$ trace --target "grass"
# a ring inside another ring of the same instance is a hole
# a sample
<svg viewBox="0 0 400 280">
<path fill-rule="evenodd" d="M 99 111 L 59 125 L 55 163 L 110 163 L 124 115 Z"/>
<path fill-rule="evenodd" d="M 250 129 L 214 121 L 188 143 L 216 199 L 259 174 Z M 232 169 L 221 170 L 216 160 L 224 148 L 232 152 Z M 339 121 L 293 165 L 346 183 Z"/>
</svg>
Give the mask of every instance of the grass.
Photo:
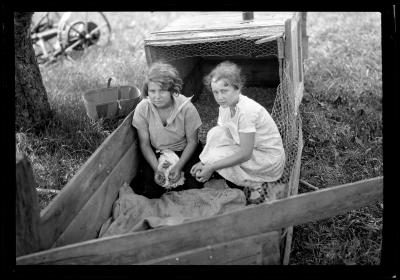
<svg viewBox="0 0 400 280">
<path fill-rule="evenodd" d="M 356 181 L 383 175 L 382 124 L 382 102 L 380 27 L 380 15 L 376 13 L 310 13 L 308 17 L 307 29 L 309 37 L 309 57 L 305 63 L 305 88 L 306 94 L 300 107 L 303 121 L 304 144 L 300 177 L 315 186 L 322 188 Z M 379 202 L 366 207 L 327 219 L 294 227 L 293 244 L 290 264 L 362 264 L 375 265 L 380 263 L 380 257 L 382 237 L 382 221 L 383 203 Z M 300 185 L 299 192 L 310 191 Z"/>
<path fill-rule="evenodd" d="M 305 96 L 300 107 L 303 123 L 304 144 L 300 178 L 320 188 L 342 184 L 383 175 L 382 136 L 382 103 L 380 25 L 380 15 L 376 13 L 308 13 L 307 32 L 309 36 L 309 56 L 305 63 Z M 29 130 L 16 132 L 16 150 L 25 153 L 31 163 L 37 187 L 51 189 L 62 189 L 94 151 L 115 128 L 118 123 L 102 121 L 92 122 L 87 118 L 81 95 L 90 89 L 105 87 L 108 77 L 114 77 L 113 84 L 142 86 L 144 72 L 147 68 L 143 47 L 143 38 L 150 31 L 161 29 L 180 13 L 127 12 L 123 13 L 106 13 L 113 30 L 113 44 L 104 48 L 91 47 L 78 61 L 61 60 L 40 69 L 51 107 L 56 115 L 42 135 L 34 135 Z M 291 261 L 292 265 L 311 264 L 379 264 L 382 238 L 382 201 L 369 206 L 327 219 L 294 227 Z M 54 198 L 54 194 L 40 194 L 40 208 L 42 209 Z M 299 193 L 311 190 L 299 185 Z"/>
</svg>

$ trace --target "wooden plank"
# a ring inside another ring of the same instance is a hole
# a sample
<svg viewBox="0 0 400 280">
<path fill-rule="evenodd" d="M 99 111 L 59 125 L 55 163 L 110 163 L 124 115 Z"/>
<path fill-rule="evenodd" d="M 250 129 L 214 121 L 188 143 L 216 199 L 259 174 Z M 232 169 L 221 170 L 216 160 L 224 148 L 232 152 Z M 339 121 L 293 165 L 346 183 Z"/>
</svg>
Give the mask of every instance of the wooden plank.
<svg viewBox="0 0 400 280">
<path fill-rule="evenodd" d="M 293 168 L 292 172 L 290 175 L 289 184 L 290 192 L 290 196 L 299 194 L 298 193 L 299 179 L 300 175 L 301 163 L 302 152 L 304 144 L 303 139 L 302 126 L 301 119 L 300 117 L 296 117 L 296 122 L 298 122 L 298 127 L 299 125 L 298 132 L 298 149 L 296 153 L 296 159 Z"/>
<path fill-rule="evenodd" d="M 183 224 L 134 233 L 93 240 L 57 248 L 20 257 L 15 260 L 18 265 L 29 264 L 132 264 L 166 256 L 189 250 L 247 237 L 281 229 L 287 227 L 330 217 L 367 205 L 382 198 L 383 184 L 383 176 L 329 188 L 309 193 L 302 194 L 271 202 L 254 206 L 249 206 L 244 209 L 221 215 L 189 222 Z"/>
<path fill-rule="evenodd" d="M 194 12 L 190 13 L 185 13 L 167 26 L 161 30 L 153 33 L 167 33 L 185 31 L 189 31 L 209 29 L 211 27 L 215 29 L 221 29 L 245 26 L 266 26 L 278 24 L 279 25 L 283 25 L 286 19 L 292 17 L 293 12 L 254 12 L 254 20 L 249 22 L 243 22 L 242 17 L 242 12 Z"/>
<path fill-rule="evenodd" d="M 131 112 L 125 119 L 123 123 L 110 135 L 105 140 L 67 184 L 62 190 L 49 204 L 42 212 L 39 228 L 41 237 L 43 238 L 44 248 L 50 248 L 79 212 L 108 176 L 110 172 L 133 143 L 135 138 L 133 129 L 131 123 L 133 112 Z"/>
<path fill-rule="evenodd" d="M 252 31 L 248 29 L 229 30 L 217 32 L 213 31 L 204 31 L 196 33 L 191 33 L 171 34 L 167 34 L 160 36 L 152 36 L 150 35 L 145 38 L 145 45 L 158 46 L 166 46 L 173 45 L 190 44 L 210 42 L 214 42 L 232 40 L 243 39 L 254 40 L 264 38 L 270 36 L 274 36 L 280 34 L 284 32 L 284 28 L 281 26 L 273 26 L 266 28 L 262 28 Z"/>
<path fill-rule="evenodd" d="M 301 161 L 303 145 L 304 145 L 303 138 L 301 121 L 300 117 L 296 119 L 300 122 L 299 124 L 298 147 L 297 154 L 294 166 L 291 175 L 290 173 L 289 186 L 289 196 L 298 195 L 299 177 L 300 177 Z M 287 227 L 287 234 L 285 238 L 285 244 L 284 251 L 282 255 L 282 264 L 285 265 L 289 264 L 291 249 L 293 233 L 293 226 Z"/>
<path fill-rule="evenodd" d="M 261 245 L 261 251 L 260 260 L 257 261 L 257 264 L 264 265 L 277 265 L 281 264 L 280 248 L 281 231 L 273 231 L 275 232 L 270 232 L 275 234 L 275 236 L 269 239 Z"/>
<path fill-rule="evenodd" d="M 286 235 L 284 238 L 284 247 L 282 255 L 282 264 L 284 265 L 288 265 L 290 260 L 290 256 L 292 244 L 293 232 L 293 226 L 290 226 L 286 228 Z"/>
<path fill-rule="evenodd" d="M 297 88 L 295 90 L 295 115 L 297 115 L 299 111 L 299 105 L 301 104 L 304 92 L 304 83 L 302 82 L 297 84 Z"/>
<path fill-rule="evenodd" d="M 276 35 L 265 37 L 267 38 L 263 38 L 256 41 L 255 44 L 260 44 L 273 41 L 278 39 L 279 37 L 280 39 L 283 35 L 283 33 L 281 33 Z"/>
<path fill-rule="evenodd" d="M 38 227 L 39 221 L 39 210 L 37 194 L 35 188 L 35 184 L 30 162 L 28 160 L 23 154 L 17 154 L 16 157 L 16 229 L 16 256 L 20 256 L 39 251 L 42 249 L 40 245 L 40 239 Z"/>
<path fill-rule="evenodd" d="M 117 198 L 120 187 L 122 186 L 124 182 L 129 183 L 136 174 L 138 163 L 138 150 L 137 139 L 135 141 L 113 170 L 98 189 L 92 196 L 86 204 L 56 241 L 53 247 L 57 247 L 65 245 L 84 241 L 96 238 L 103 223 L 111 216 L 113 204 Z"/>
<path fill-rule="evenodd" d="M 149 46 L 145 45 L 144 47 L 145 51 L 146 61 L 147 61 L 147 65 L 151 65 L 153 61 L 151 51 Z"/>
<path fill-rule="evenodd" d="M 302 36 L 302 43 L 303 59 L 309 58 L 308 57 L 308 44 L 307 25 L 307 13 L 305 12 L 301 12 L 301 18 Z"/>
<path fill-rule="evenodd" d="M 277 39 L 278 51 L 278 58 L 280 59 L 284 59 L 284 44 L 283 37 L 281 37 Z"/>
<path fill-rule="evenodd" d="M 302 61 L 298 60 L 302 60 L 301 56 L 301 46 L 299 49 L 298 42 L 298 36 L 300 36 L 298 33 L 298 25 L 300 21 L 300 13 L 295 13 L 294 17 L 285 23 L 285 61 L 288 66 L 289 72 L 290 81 L 292 84 L 292 92 L 290 93 L 295 101 L 295 116 L 298 112 L 298 107 L 301 101 L 303 95 L 304 83 L 299 81 L 300 75 L 299 71 L 302 69 L 298 67 L 301 65 L 302 67 Z"/>
<path fill-rule="evenodd" d="M 278 52 L 279 70 L 279 79 L 281 85 L 283 82 L 283 73 L 285 65 L 284 54 L 285 50 L 284 49 L 284 37 L 281 37 L 277 39 Z"/>
<path fill-rule="evenodd" d="M 297 24 L 297 37 L 298 61 L 299 80 L 300 83 L 303 83 L 303 54 L 302 47 L 303 49 L 302 42 L 302 25 L 301 27 L 302 22 L 300 19 L 299 22 Z"/>
<path fill-rule="evenodd" d="M 268 22 L 268 24 L 257 24 L 253 21 L 251 22 L 247 22 L 244 25 L 243 22 L 239 22 L 239 24 L 235 26 L 231 25 L 229 26 L 225 25 L 228 23 L 224 22 L 225 26 L 219 27 L 219 28 L 209 24 L 200 29 L 186 29 L 183 25 L 183 29 L 172 31 L 158 31 L 150 33 L 158 37 L 175 35 L 173 36 L 181 36 L 186 33 L 187 34 L 193 34 L 207 32 L 213 32 L 217 33 L 231 31 L 238 31 L 242 33 L 249 32 L 249 33 L 256 32 L 260 29 L 266 29 L 278 27 L 283 26 L 283 21 Z M 193 19 L 190 20 L 193 21 Z"/>
<path fill-rule="evenodd" d="M 195 265 L 210 265 L 233 264 L 241 265 L 248 264 L 279 264 L 279 241 L 280 235 L 278 231 L 271 232 L 231 241 L 187 251 L 180 253 L 140 263 L 140 265 Z"/>
<path fill-rule="evenodd" d="M 294 16 L 291 20 L 291 48 L 292 54 L 290 63 L 292 64 L 293 78 L 292 80 L 295 97 L 297 97 L 296 92 L 297 87 L 298 89 L 299 81 L 299 71 L 298 62 L 299 58 L 298 47 L 298 25 L 299 23 L 296 16 Z"/>
<path fill-rule="evenodd" d="M 285 64 L 286 62 L 285 68 L 287 68 L 289 69 L 288 74 L 291 82 L 293 79 L 293 65 L 292 61 L 293 61 L 292 47 L 292 43 L 291 24 L 291 20 L 287 20 L 285 23 Z M 290 93 L 294 99 L 294 93 L 295 92 Z"/>
</svg>

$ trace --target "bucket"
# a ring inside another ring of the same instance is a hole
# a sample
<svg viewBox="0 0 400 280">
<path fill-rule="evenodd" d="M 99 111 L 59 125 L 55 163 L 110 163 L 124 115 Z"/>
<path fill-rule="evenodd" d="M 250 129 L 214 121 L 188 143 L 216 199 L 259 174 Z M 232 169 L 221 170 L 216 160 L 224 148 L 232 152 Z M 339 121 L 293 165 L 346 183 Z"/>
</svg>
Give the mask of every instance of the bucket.
<svg viewBox="0 0 400 280">
<path fill-rule="evenodd" d="M 112 78 L 108 78 L 107 88 L 103 88 L 91 90 L 85 93 L 83 96 L 84 103 L 88 117 L 94 121 L 100 118 L 109 119 L 117 117 L 123 117 L 129 114 L 136 106 L 140 100 L 140 91 L 137 87 L 133 86 L 124 86 L 110 87 L 110 85 Z"/>
</svg>

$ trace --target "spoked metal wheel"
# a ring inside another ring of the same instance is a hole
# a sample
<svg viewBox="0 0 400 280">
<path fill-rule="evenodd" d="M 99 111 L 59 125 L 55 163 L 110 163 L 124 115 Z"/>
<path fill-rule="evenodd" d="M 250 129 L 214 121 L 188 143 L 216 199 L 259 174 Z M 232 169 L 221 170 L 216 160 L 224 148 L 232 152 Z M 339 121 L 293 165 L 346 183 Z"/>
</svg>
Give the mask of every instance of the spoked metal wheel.
<svg viewBox="0 0 400 280">
<path fill-rule="evenodd" d="M 58 23 L 61 17 L 59 12 L 35 12 L 32 17 L 32 20 L 30 28 L 31 30 L 31 37 L 35 55 L 39 64 L 45 63 L 52 58 L 54 54 L 59 48 L 59 43 L 57 38 L 58 30 Z"/>
<path fill-rule="evenodd" d="M 93 45 L 102 46 L 107 45 L 111 39 L 111 27 L 105 15 L 101 12 L 65 12 L 61 18 L 58 27 L 59 28 L 58 37 L 62 50 L 68 55 L 73 52 L 85 50 L 87 48 Z"/>
</svg>

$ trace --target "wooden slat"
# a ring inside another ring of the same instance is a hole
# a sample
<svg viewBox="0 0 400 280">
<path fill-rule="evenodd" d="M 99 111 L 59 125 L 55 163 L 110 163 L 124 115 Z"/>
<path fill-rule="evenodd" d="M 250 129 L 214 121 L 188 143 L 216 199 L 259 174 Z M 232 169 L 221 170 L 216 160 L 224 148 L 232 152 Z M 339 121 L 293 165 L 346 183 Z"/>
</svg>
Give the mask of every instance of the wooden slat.
<svg viewBox="0 0 400 280">
<path fill-rule="evenodd" d="M 298 31 L 298 27 L 299 21 L 297 20 L 297 16 L 294 16 L 291 20 L 291 42 L 292 46 L 291 47 L 292 54 L 291 59 L 291 63 L 293 67 L 292 72 L 293 70 L 293 80 L 292 78 L 293 88 L 296 90 L 298 88 L 299 80 L 299 72 L 298 61 L 299 57 L 298 46 L 298 35 L 299 37 Z M 296 15 L 298 14 L 297 12 Z"/>
<path fill-rule="evenodd" d="M 331 217 L 341 213 L 367 205 L 382 198 L 383 182 L 383 177 L 375 178 L 333 187 L 309 193 L 302 194 L 260 205 L 247 207 L 241 210 L 221 215 L 173 226 L 106 238 L 70 245 L 20 257 L 16 259 L 16 264 L 132 264 L 166 256 L 189 250 L 259 234 L 320 219 Z"/>
<path fill-rule="evenodd" d="M 242 12 L 194 12 L 190 13 L 185 13 L 160 31 L 154 32 L 156 34 L 179 32 L 196 31 L 213 28 L 215 30 L 231 28 L 241 28 L 246 26 L 255 27 L 278 25 L 283 25 L 285 20 L 292 17 L 293 12 L 254 12 L 254 20 L 249 22 L 243 22 L 242 17 Z"/>
<path fill-rule="evenodd" d="M 151 56 L 151 51 L 149 46 L 145 45 L 144 47 L 145 51 L 146 61 L 148 65 L 151 65 L 153 61 L 152 54 Z"/>
<path fill-rule="evenodd" d="M 290 176 L 289 185 L 289 196 L 298 195 L 298 190 L 300 173 L 301 165 L 301 161 L 303 145 L 303 140 L 302 127 L 300 122 L 299 126 L 298 145 L 297 156 L 293 168 L 293 170 Z M 287 234 L 285 238 L 285 244 L 284 251 L 282 255 L 282 264 L 287 265 L 289 264 L 291 249 L 293 233 L 293 226 L 287 227 Z M 298 119 L 297 121 L 299 121 L 299 117 Z"/>
<path fill-rule="evenodd" d="M 79 212 L 100 186 L 133 143 L 135 138 L 133 129 L 131 123 L 133 112 L 131 112 L 125 119 L 123 123 L 109 136 L 105 140 L 62 190 L 41 213 L 41 219 L 39 227 L 40 233 L 44 243 L 44 248 L 50 248 Z"/>
<path fill-rule="evenodd" d="M 282 231 L 274 231 L 269 233 L 274 233 L 275 236 L 272 237 L 265 242 L 261 245 L 261 253 L 260 258 L 257 262 L 257 264 L 264 265 L 277 265 L 281 264 L 280 246 L 281 232 Z"/>
<path fill-rule="evenodd" d="M 295 101 L 295 116 L 298 112 L 298 107 L 301 101 L 303 94 L 304 87 L 304 83 L 298 79 L 300 78 L 299 71 L 302 69 L 299 69 L 299 59 L 301 59 L 301 47 L 298 46 L 299 38 L 300 34 L 298 34 L 298 24 L 300 24 L 300 13 L 295 13 L 292 19 L 286 21 L 285 26 L 285 61 L 288 66 L 289 70 L 290 81 L 292 85 L 293 92 L 290 93 Z"/>
<path fill-rule="evenodd" d="M 295 115 L 297 115 L 299 111 L 299 107 L 302 101 L 303 96 L 304 92 L 304 83 L 302 82 L 298 83 L 297 82 L 297 86 L 295 90 Z"/>
<path fill-rule="evenodd" d="M 138 148 L 137 141 L 135 141 L 103 183 L 97 191 L 92 196 L 86 204 L 69 225 L 57 240 L 53 246 L 57 247 L 65 245 L 84 241 L 97 238 L 99 229 L 106 220 L 111 216 L 113 204 L 117 198 L 119 190 L 123 183 L 125 182 L 129 184 L 136 173 L 138 164 Z"/>
<path fill-rule="evenodd" d="M 288 74 L 290 78 L 291 82 L 293 79 L 293 65 L 292 61 L 293 61 L 292 47 L 292 43 L 291 24 L 291 20 L 287 20 L 285 23 L 285 55 L 284 53 L 285 59 L 285 64 L 286 62 L 285 68 L 287 68 L 289 69 Z M 293 97 L 294 99 L 294 92 L 290 93 Z"/>
<path fill-rule="evenodd" d="M 248 264 L 279 264 L 279 243 L 280 233 L 276 231 L 259 235 L 243 238 L 232 241 L 183 252 L 178 254 L 172 255 L 165 257 L 144 262 L 138 264 L 145 265 L 153 264 L 160 265 L 210 265 L 233 264 L 241 265 Z"/>
<path fill-rule="evenodd" d="M 26 157 L 21 154 L 17 154 L 16 157 L 16 229 L 16 256 L 20 256 L 39 251 L 41 250 L 38 226 L 39 220 L 39 210 L 38 201 L 33 174 L 30 163 Z"/>
<path fill-rule="evenodd" d="M 192 44 L 199 43 L 214 42 L 234 40 L 243 39 L 250 40 L 254 40 L 277 35 L 282 34 L 284 30 L 282 26 L 274 26 L 276 27 L 271 27 L 257 30 L 257 32 L 251 32 L 248 30 L 242 30 L 222 31 L 217 33 L 213 31 L 208 31 L 200 32 L 195 34 L 189 33 L 180 34 L 180 36 L 165 35 L 161 36 L 153 37 L 150 36 L 145 38 L 145 45 L 154 46 L 168 46 L 175 45 Z"/>
<path fill-rule="evenodd" d="M 281 38 L 283 35 L 283 33 L 279 33 L 279 34 L 271 36 L 265 37 L 267 38 L 262 38 L 256 41 L 255 44 L 260 44 L 276 40 L 279 38 Z"/>
<path fill-rule="evenodd" d="M 307 26 L 307 14 L 306 12 L 302 12 L 301 15 L 302 37 L 302 43 L 303 59 L 309 58 L 308 57 L 308 43 Z"/>
</svg>

